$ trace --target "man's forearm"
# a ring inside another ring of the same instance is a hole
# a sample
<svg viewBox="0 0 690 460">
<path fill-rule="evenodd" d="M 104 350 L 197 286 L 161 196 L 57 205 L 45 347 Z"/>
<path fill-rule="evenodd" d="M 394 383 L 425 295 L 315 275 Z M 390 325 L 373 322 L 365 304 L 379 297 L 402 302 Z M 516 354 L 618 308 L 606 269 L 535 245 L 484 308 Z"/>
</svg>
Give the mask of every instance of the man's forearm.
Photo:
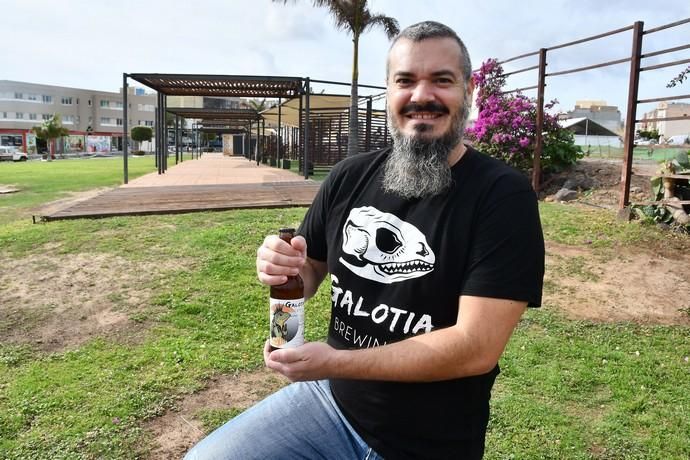
<svg viewBox="0 0 690 460">
<path fill-rule="evenodd" d="M 330 371 L 335 378 L 398 381 L 438 381 L 483 374 L 489 372 L 495 365 L 497 360 L 482 351 L 482 346 L 455 326 L 410 338 L 396 343 L 374 348 L 355 350 L 339 350 L 334 353 Z"/>
</svg>

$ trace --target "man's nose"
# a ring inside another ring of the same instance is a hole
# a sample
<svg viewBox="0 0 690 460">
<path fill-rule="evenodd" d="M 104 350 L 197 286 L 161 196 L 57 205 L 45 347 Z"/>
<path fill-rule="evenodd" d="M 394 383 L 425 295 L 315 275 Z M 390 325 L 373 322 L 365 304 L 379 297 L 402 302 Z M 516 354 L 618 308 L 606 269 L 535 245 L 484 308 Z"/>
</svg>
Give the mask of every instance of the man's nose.
<svg viewBox="0 0 690 460">
<path fill-rule="evenodd" d="M 423 81 L 419 81 L 416 85 L 413 91 L 411 98 L 411 102 L 422 103 L 433 101 L 435 99 L 435 95 L 433 90 L 433 86 L 429 82 Z"/>
</svg>

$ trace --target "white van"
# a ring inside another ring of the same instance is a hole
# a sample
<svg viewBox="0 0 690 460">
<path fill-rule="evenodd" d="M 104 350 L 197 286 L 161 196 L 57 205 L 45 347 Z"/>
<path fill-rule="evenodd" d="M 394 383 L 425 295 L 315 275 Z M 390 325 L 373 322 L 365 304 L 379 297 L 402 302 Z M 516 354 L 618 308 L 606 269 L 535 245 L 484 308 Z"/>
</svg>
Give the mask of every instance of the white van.
<svg viewBox="0 0 690 460">
<path fill-rule="evenodd" d="M 671 136 L 667 139 L 666 143 L 670 145 L 677 145 L 690 144 L 689 140 L 690 136 L 690 134 L 680 134 L 682 135 L 677 135 Z"/>
<path fill-rule="evenodd" d="M 8 146 L 0 146 L 0 160 L 25 161 L 28 159 L 27 154 L 16 149 L 16 147 Z"/>
</svg>

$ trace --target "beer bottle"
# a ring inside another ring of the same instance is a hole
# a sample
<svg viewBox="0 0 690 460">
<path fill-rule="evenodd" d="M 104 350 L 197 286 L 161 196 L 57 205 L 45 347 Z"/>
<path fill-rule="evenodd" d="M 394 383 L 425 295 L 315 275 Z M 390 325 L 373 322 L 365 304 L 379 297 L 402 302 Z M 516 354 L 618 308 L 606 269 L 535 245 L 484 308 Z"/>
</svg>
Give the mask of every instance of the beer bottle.
<svg viewBox="0 0 690 460">
<path fill-rule="evenodd" d="M 289 277 L 283 285 L 270 286 L 270 350 L 296 347 L 304 344 L 304 286 L 302 277 L 298 274 Z M 278 237 L 289 244 L 294 236 L 295 228 L 281 228 Z"/>
</svg>

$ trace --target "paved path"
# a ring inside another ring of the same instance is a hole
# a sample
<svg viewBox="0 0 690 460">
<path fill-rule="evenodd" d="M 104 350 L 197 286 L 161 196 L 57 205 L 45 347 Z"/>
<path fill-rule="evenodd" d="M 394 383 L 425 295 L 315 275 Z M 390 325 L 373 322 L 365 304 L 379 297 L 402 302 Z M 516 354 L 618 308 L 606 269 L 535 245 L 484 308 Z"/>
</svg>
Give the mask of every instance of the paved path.
<svg viewBox="0 0 690 460">
<path fill-rule="evenodd" d="M 176 165 L 172 157 L 173 165 L 169 162 L 167 172 L 159 175 L 156 171 L 129 181 L 130 182 L 122 187 L 140 187 L 163 186 L 237 184 L 267 183 L 293 181 L 304 181 L 303 177 L 291 171 L 268 166 L 263 164 L 257 165 L 255 161 L 250 161 L 243 157 L 235 157 L 225 156 L 220 153 L 205 153 L 198 159 L 185 161 Z"/>
</svg>

